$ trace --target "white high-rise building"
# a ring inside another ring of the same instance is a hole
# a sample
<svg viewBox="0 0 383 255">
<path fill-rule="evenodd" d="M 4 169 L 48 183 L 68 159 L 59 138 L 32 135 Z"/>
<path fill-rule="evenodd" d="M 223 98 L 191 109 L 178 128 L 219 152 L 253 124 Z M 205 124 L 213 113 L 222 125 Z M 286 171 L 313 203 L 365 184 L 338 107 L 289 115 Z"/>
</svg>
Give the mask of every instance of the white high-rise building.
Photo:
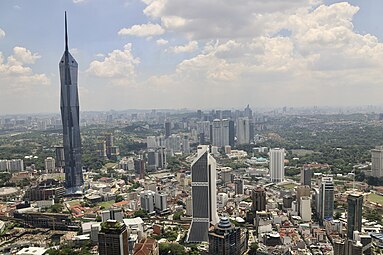
<svg viewBox="0 0 383 255">
<path fill-rule="evenodd" d="M 250 123 L 248 118 L 246 117 L 242 117 L 244 118 L 238 118 L 237 121 L 236 132 L 237 130 L 237 144 L 249 144 L 250 142 Z"/>
<path fill-rule="evenodd" d="M 377 146 L 376 148 L 371 150 L 371 154 L 372 158 L 371 160 L 372 164 L 371 166 L 372 176 L 377 177 L 382 177 L 383 175 L 383 146 Z"/>
<path fill-rule="evenodd" d="M 300 203 L 299 213 L 301 217 L 302 221 L 307 222 L 311 221 L 311 201 L 310 197 L 307 197 L 303 196 L 305 197 L 300 197 Z"/>
<path fill-rule="evenodd" d="M 215 146 L 219 147 L 223 147 L 227 145 L 231 145 L 229 143 L 229 120 L 225 119 L 222 120 L 216 119 L 213 121 L 212 128 L 212 145 Z"/>
<path fill-rule="evenodd" d="M 141 206 L 142 210 L 146 210 L 145 211 L 150 213 L 155 212 L 155 192 L 154 192 L 150 190 L 144 190 L 146 191 L 142 191 L 140 195 Z"/>
<path fill-rule="evenodd" d="M 45 160 L 45 171 L 48 173 L 50 173 L 54 171 L 55 169 L 55 159 L 51 157 L 47 157 Z"/>
<path fill-rule="evenodd" d="M 155 198 L 155 208 L 161 211 L 163 211 L 167 209 L 167 195 L 165 193 L 157 192 L 156 191 Z"/>
<path fill-rule="evenodd" d="M 190 152 L 190 146 L 189 137 L 188 135 L 184 135 L 182 141 L 182 152 L 186 154 L 189 154 Z"/>
<path fill-rule="evenodd" d="M 218 221 L 217 204 L 216 181 L 216 161 L 209 153 L 209 147 L 205 145 L 200 145 L 198 148 L 197 157 L 193 162 L 191 166 L 192 185 L 192 221 L 187 237 L 187 242 L 208 242 L 208 230 L 211 225 L 215 225 Z"/>
<path fill-rule="evenodd" d="M 276 148 L 275 149 L 271 149 L 269 153 L 270 157 L 270 164 L 269 168 L 270 172 L 270 176 L 271 182 L 276 183 L 282 182 L 284 179 L 284 167 L 285 151 L 284 149 Z"/>
</svg>

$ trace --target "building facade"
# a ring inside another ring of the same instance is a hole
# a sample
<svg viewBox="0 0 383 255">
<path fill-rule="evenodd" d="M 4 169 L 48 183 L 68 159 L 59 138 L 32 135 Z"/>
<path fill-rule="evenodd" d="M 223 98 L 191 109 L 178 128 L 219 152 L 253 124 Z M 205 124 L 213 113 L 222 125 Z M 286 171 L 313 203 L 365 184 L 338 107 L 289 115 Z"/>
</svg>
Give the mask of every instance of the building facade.
<svg viewBox="0 0 383 255">
<path fill-rule="evenodd" d="M 270 149 L 270 164 L 269 168 L 270 172 L 270 178 L 271 182 L 275 183 L 279 183 L 283 181 L 284 181 L 284 175 L 285 173 L 284 168 L 285 150 L 280 148 Z"/>
</svg>

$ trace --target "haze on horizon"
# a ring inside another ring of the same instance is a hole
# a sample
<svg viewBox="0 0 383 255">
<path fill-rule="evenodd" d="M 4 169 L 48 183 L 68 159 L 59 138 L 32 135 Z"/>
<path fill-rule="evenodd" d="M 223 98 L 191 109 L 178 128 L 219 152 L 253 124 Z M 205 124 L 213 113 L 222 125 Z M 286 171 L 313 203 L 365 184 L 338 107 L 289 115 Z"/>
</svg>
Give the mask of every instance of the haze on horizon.
<svg viewBox="0 0 383 255">
<path fill-rule="evenodd" d="M 64 49 L 64 11 L 68 11 L 69 49 L 79 64 L 80 110 L 85 111 L 99 110 L 205 108 L 242 108 L 249 103 L 253 107 L 333 105 L 381 105 L 383 92 L 383 35 L 382 20 L 383 2 L 378 0 L 357 1 L 303 0 L 241 0 L 234 5 L 230 0 L 195 1 L 179 0 L 121 0 L 110 3 L 99 0 L 47 1 L 6 0 L 0 2 L 0 115 L 10 113 L 59 112 L 59 83 L 58 64 Z"/>
</svg>

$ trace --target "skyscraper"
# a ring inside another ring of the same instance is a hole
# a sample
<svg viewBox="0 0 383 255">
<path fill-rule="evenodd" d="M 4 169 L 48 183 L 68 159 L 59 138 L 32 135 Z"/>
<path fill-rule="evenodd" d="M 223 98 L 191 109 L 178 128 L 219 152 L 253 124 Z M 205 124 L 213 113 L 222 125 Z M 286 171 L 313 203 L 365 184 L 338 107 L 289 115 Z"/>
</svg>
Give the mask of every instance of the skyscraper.
<svg viewBox="0 0 383 255">
<path fill-rule="evenodd" d="M 240 242 L 240 228 L 233 225 L 228 218 L 222 217 L 220 220 L 210 232 L 209 230 L 209 254 L 224 255 L 238 255 L 242 254 L 240 247 L 241 243 Z"/>
<path fill-rule="evenodd" d="M 306 166 L 304 166 L 301 170 L 300 177 L 300 181 L 301 185 L 306 185 L 311 187 L 312 170 L 312 169 Z"/>
<path fill-rule="evenodd" d="M 382 177 L 383 175 L 383 146 L 377 146 L 376 148 L 371 150 L 372 159 L 371 160 L 372 165 L 371 163 L 372 176 L 377 177 Z"/>
<path fill-rule="evenodd" d="M 319 192 L 319 220 L 322 226 L 324 220 L 329 220 L 333 218 L 334 204 L 334 187 L 333 178 L 330 176 L 323 176 L 321 180 Z"/>
<path fill-rule="evenodd" d="M 208 242 L 208 231 L 210 224 L 214 225 L 218 222 L 216 190 L 216 161 L 209 153 L 209 147 L 205 145 L 200 145 L 198 148 L 197 157 L 191 165 L 192 187 L 192 222 L 187 237 L 187 242 Z"/>
<path fill-rule="evenodd" d="M 361 232 L 362 222 L 362 213 L 363 199 L 363 195 L 360 193 L 353 193 L 348 196 L 347 200 L 348 204 L 347 215 L 347 235 L 348 239 L 352 239 L 353 241 L 353 231 L 357 231 Z"/>
<path fill-rule="evenodd" d="M 67 25 L 66 12 L 65 15 L 65 50 L 62 58 L 59 64 L 61 87 L 61 113 L 63 128 L 63 139 L 64 151 L 65 165 L 64 169 L 65 173 L 65 185 L 69 194 L 79 189 L 83 183 L 83 179 L 81 159 L 81 142 L 79 120 L 79 104 L 77 80 L 78 72 L 78 65 L 76 61 L 69 52 L 68 47 Z"/>
<path fill-rule="evenodd" d="M 215 119 L 214 121 L 213 119 L 212 130 L 212 144 L 213 146 L 222 147 L 231 143 L 229 141 L 230 137 L 230 124 L 229 120 L 225 119 L 221 120 L 219 119 Z"/>
<path fill-rule="evenodd" d="M 256 187 L 258 188 L 253 189 L 251 194 L 252 200 L 252 211 L 257 212 L 266 210 L 266 193 L 264 189 L 260 187 Z"/>
<path fill-rule="evenodd" d="M 237 128 L 236 126 L 237 132 L 237 144 L 249 144 L 250 140 L 250 125 L 249 120 L 246 116 L 245 118 L 238 118 L 237 121 Z"/>
<path fill-rule="evenodd" d="M 275 148 L 270 150 L 270 176 L 271 182 L 278 183 L 283 181 L 284 179 L 284 161 L 285 153 L 284 149 Z"/>
<path fill-rule="evenodd" d="M 125 224 L 118 222 L 114 220 L 109 220 L 102 223 L 101 226 L 101 230 L 98 235 L 98 249 L 100 255 L 129 255 L 128 241 L 129 237 L 128 231 Z"/>
</svg>

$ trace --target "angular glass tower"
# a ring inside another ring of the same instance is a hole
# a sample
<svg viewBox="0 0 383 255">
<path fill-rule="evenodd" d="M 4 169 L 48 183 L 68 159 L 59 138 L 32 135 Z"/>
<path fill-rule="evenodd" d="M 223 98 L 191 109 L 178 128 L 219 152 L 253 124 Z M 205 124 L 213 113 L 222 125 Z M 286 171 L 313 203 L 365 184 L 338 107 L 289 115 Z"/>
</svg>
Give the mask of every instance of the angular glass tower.
<svg viewBox="0 0 383 255">
<path fill-rule="evenodd" d="M 76 61 L 69 52 L 68 47 L 67 24 L 66 11 L 65 14 L 65 51 L 59 64 L 61 87 L 61 95 L 60 104 L 63 129 L 63 140 L 65 164 L 64 168 L 65 176 L 65 183 L 68 193 L 72 193 L 79 190 L 83 183 L 83 179 L 81 159 L 81 142 L 79 122 L 79 104 L 77 80 L 78 72 L 78 65 Z"/>
</svg>

